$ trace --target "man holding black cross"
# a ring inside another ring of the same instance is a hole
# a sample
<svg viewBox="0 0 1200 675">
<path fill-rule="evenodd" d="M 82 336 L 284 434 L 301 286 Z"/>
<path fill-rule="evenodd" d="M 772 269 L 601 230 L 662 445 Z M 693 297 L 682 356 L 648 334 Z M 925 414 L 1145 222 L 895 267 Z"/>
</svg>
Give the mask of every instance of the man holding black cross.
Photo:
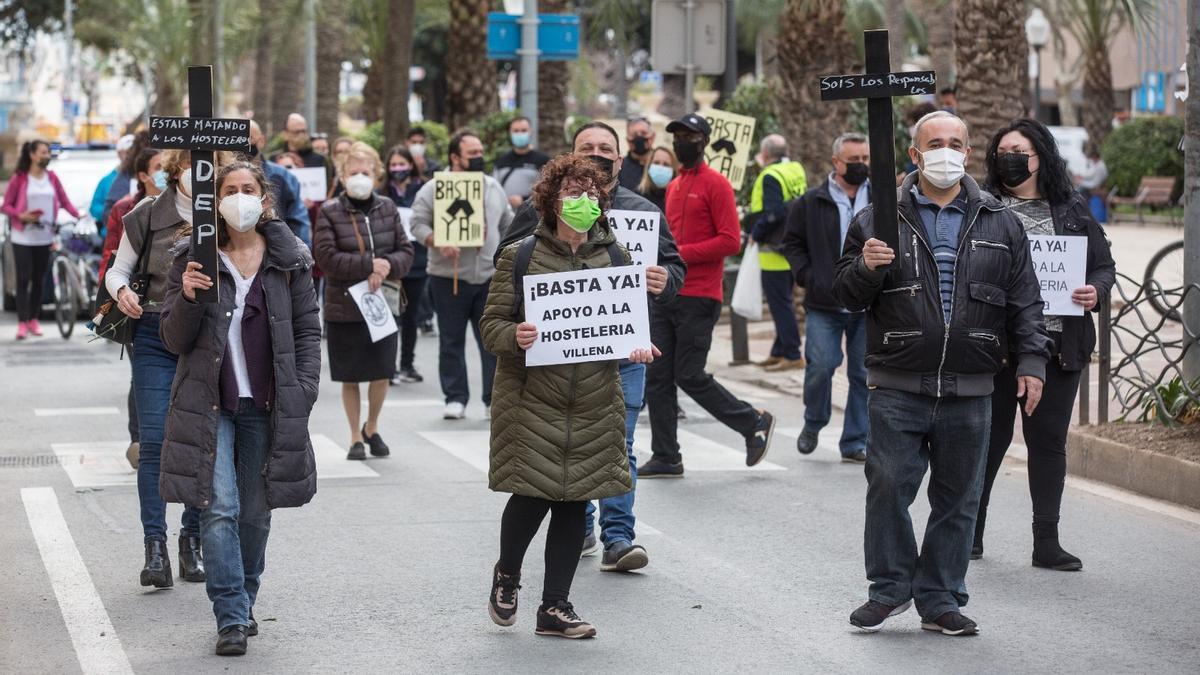
<svg viewBox="0 0 1200 675">
<path fill-rule="evenodd" d="M 919 168 L 896 192 L 898 220 L 895 248 L 876 237 L 877 204 L 859 214 L 850 225 L 843 255 L 835 267 L 834 294 L 849 311 L 866 310 L 869 430 L 866 469 L 868 484 L 865 532 L 866 572 L 871 582 L 868 601 L 852 613 L 849 622 L 865 631 L 878 631 L 886 619 L 906 611 L 915 601 L 925 629 L 949 635 L 974 635 L 979 627 L 959 611 L 968 602 L 965 580 L 986 462 L 994 375 L 1005 366 L 1011 340 L 1018 355 L 1018 392 L 1029 415 L 1039 402 L 1049 352 L 1038 282 L 1032 267 L 1027 239 L 1017 219 L 963 171 L 970 151 L 966 122 L 947 112 L 929 113 L 917 123 L 909 157 Z M 919 555 L 909 511 L 928 469 L 932 474 L 928 493 L 931 511 Z"/>
</svg>

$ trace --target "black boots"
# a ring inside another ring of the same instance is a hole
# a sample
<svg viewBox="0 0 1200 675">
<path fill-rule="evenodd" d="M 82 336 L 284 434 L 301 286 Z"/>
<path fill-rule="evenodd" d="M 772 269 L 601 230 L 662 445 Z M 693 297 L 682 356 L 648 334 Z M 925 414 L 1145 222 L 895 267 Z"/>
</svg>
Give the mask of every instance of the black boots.
<svg viewBox="0 0 1200 675">
<path fill-rule="evenodd" d="M 1034 549 L 1032 557 L 1032 563 L 1034 567 L 1046 568 L 1058 571 L 1077 571 L 1082 570 L 1082 563 L 1080 559 L 1063 550 L 1059 544 L 1057 528 L 1057 522 L 1042 522 L 1034 521 L 1033 525 L 1034 543 Z"/>
<path fill-rule="evenodd" d="M 245 654 L 247 650 L 247 627 L 239 625 L 233 625 L 219 632 L 215 650 L 216 655 L 227 656 L 240 656 Z"/>
<path fill-rule="evenodd" d="M 165 541 L 155 539 L 145 540 L 145 563 L 140 575 L 140 585 L 145 586 L 153 586 L 157 588 L 168 588 L 173 586 L 173 581 L 171 567 Z"/>
<path fill-rule="evenodd" d="M 201 540 L 199 535 L 190 535 L 181 533 L 179 539 L 179 576 L 186 581 L 193 582 L 204 582 L 206 578 L 204 564 L 201 549 Z"/>
</svg>

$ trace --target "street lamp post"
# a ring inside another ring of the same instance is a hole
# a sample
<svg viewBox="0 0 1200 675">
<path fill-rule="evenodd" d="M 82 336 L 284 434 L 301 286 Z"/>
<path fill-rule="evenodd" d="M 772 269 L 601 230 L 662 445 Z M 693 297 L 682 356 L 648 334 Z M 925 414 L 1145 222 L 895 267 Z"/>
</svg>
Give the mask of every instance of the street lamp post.
<svg viewBox="0 0 1200 675">
<path fill-rule="evenodd" d="M 1034 50 L 1034 71 L 1032 75 L 1033 89 L 1033 119 L 1040 120 L 1041 93 L 1040 80 L 1041 61 L 1040 54 L 1042 49 L 1049 39 L 1050 26 L 1048 21 L 1041 9 L 1034 8 L 1025 23 L 1025 30 L 1028 43 Z"/>
</svg>

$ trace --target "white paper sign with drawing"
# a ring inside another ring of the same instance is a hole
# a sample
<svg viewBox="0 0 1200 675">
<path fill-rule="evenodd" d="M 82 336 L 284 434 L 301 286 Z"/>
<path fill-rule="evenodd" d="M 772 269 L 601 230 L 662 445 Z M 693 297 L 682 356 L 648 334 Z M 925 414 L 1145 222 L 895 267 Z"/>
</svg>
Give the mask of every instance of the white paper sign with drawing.
<svg viewBox="0 0 1200 675">
<path fill-rule="evenodd" d="M 644 267 L 624 266 L 527 276 L 523 279 L 525 321 L 537 327 L 538 335 L 532 347 L 526 351 L 526 366 L 536 366 L 625 359 L 636 349 L 651 349 Z"/>
<path fill-rule="evenodd" d="M 1086 285 L 1087 237 L 1075 236 L 1029 235 L 1031 259 L 1039 282 L 1042 300 L 1045 304 L 1043 312 L 1045 316 L 1066 315 L 1084 315 L 1083 307 L 1072 301 L 1071 296 L 1074 290 Z"/>
<path fill-rule="evenodd" d="M 609 210 L 607 214 L 609 224 L 619 242 L 628 249 L 635 264 L 640 265 L 657 265 L 659 234 L 658 230 L 661 219 L 660 214 L 656 211 Z"/>
<path fill-rule="evenodd" d="M 324 201 L 328 193 L 327 178 L 325 169 L 317 167 L 309 168 L 294 168 L 289 170 L 297 179 L 300 184 L 300 199 L 316 202 Z"/>
<path fill-rule="evenodd" d="M 394 317 L 384 296 L 381 288 L 373 292 L 369 291 L 369 282 L 365 280 L 351 286 L 347 290 L 357 305 L 368 326 L 373 344 L 398 331 Z"/>
</svg>

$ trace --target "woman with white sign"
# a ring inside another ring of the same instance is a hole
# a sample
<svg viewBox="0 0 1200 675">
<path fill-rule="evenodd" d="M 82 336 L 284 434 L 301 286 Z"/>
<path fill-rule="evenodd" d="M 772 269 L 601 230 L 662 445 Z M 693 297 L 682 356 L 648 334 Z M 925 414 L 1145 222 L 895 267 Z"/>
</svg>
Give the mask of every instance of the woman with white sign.
<svg viewBox="0 0 1200 675">
<path fill-rule="evenodd" d="M 371 294 L 382 288 L 394 314 L 399 314 L 403 303 L 399 282 L 409 270 L 413 257 L 413 247 L 407 237 L 397 208 L 392 201 L 375 193 L 374 188 L 384 176 L 383 164 L 377 152 L 365 143 L 355 142 L 345 154 L 335 160 L 338 179 L 345 187 L 345 193 L 322 203 L 314 230 L 314 256 L 326 279 L 324 306 L 331 380 L 342 383 L 342 401 L 350 428 L 350 448 L 347 460 L 366 460 L 368 447 L 372 457 L 385 457 L 391 452 L 379 434 L 377 424 L 396 363 L 397 337 L 395 331 L 375 342 L 367 321 L 351 293 L 351 288 L 365 281 Z M 368 383 L 368 413 L 366 421 L 360 425 L 361 409 L 360 383 Z"/>
<path fill-rule="evenodd" d="M 237 162 L 220 167 L 214 180 L 217 211 L 218 270 L 206 270 L 190 258 L 190 226 L 181 227 L 167 286 L 159 331 L 166 349 L 179 356 L 162 455 L 161 496 L 202 510 L 201 530 L 208 567 L 206 588 L 217 623 L 216 655 L 243 655 L 249 638 L 259 632 L 253 613 L 263 571 L 273 509 L 305 505 L 316 492 L 315 460 L 308 432 L 308 416 L 317 398 L 321 366 L 320 327 L 308 248 L 274 212 L 269 182 L 259 165 Z M 197 303 L 195 294 L 216 284 L 220 286 L 219 303 Z"/>
<path fill-rule="evenodd" d="M 1053 344 L 1041 401 L 1032 417 L 1022 413 L 1022 429 L 1028 452 L 1028 475 L 1033 508 L 1033 566 L 1064 571 L 1082 570 L 1082 561 L 1061 548 L 1057 532 L 1066 468 L 1066 439 L 1081 373 L 1087 367 L 1097 339 L 1091 312 L 1107 303 L 1115 277 L 1115 267 L 1104 231 L 1091 214 L 1085 200 L 1074 190 L 1069 172 L 1048 129 L 1036 120 L 1018 119 L 998 131 L 991 141 L 986 156 L 987 179 L 984 187 L 998 197 L 1017 216 L 1029 236 L 1083 237 L 1087 240 L 1085 283 L 1071 292 L 1071 301 L 1081 309 L 1076 315 L 1046 315 L 1045 322 Z M 996 375 L 992 409 L 992 425 L 986 477 L 977 520 L 971 559 L 983 556 L 983 535 L 991 489 L 1012 437 L 1017 406 L 1016 356 L 1008 358 L 1009 367 Z M 968 242 L 976 250 L 987 250 L 998 257 L 1011 255 L 1002 246 L 981 239 Z M 1045 297 L 1048 281 L 1038 269 Z"/>
<path fill-rule="evenodd" d="M 585 157 L 569 153 L 550 161 L 530 196 L 541 220 L 531 239 L 512 244 L 501 253 L 480 326 L 486 348 L 499 358 L 494 387 L 489 485 L 493 490 L 512 493 L 502 516 L 500 557 L 494 568 L 489 608 L 493 621 L 507 627 L 516 621 L 517 597 L 524 554 L 548 512 L 552 515 L 546 543 L 545 580 L 536 625 L 537 634 L 574 638 L 593 638 L 597 631 L 577 615 L 568 597 L 584 538 L 587 501 L 628 493 L 633 487 L 625 445 L 625 410 L 617 359 L 536 367 L 525 366 L 525 353 L 538 339 L 538 317 L 524 317 L 523 288 L 530 288 L 534 275 L 613 266 L 614 255 L 629 264 L 630 259 L 600 214 L 609 207 L 611 178 Z M 653 361 L 651 350 L 636 350 L 627 356 L 636 364 Z"/>
<path fill-rule="evenodd" d="M 415 368 L 415 348 L 417 339 L 419 306 L 426 289 L 428 251 L 421 243 L 413 241 L 414 252 L 412 265 L 402 281 L 405 297 L 409 299 L 409 303 L 399 320 L 400 326 L 400 352 L 398 369 L 391 379 L 391 384 L 423 382 L 423 378 Z M 412 155 L 402 143 L 393 147 L 387 154 L 387 175 L 384 189 L 386 194 L 398 208 L 402 221 L 407 223 L 405 232 L 411 232 L 412 206 L 418 192 L 424 183 L 424 178 Z"/>
</svg>

